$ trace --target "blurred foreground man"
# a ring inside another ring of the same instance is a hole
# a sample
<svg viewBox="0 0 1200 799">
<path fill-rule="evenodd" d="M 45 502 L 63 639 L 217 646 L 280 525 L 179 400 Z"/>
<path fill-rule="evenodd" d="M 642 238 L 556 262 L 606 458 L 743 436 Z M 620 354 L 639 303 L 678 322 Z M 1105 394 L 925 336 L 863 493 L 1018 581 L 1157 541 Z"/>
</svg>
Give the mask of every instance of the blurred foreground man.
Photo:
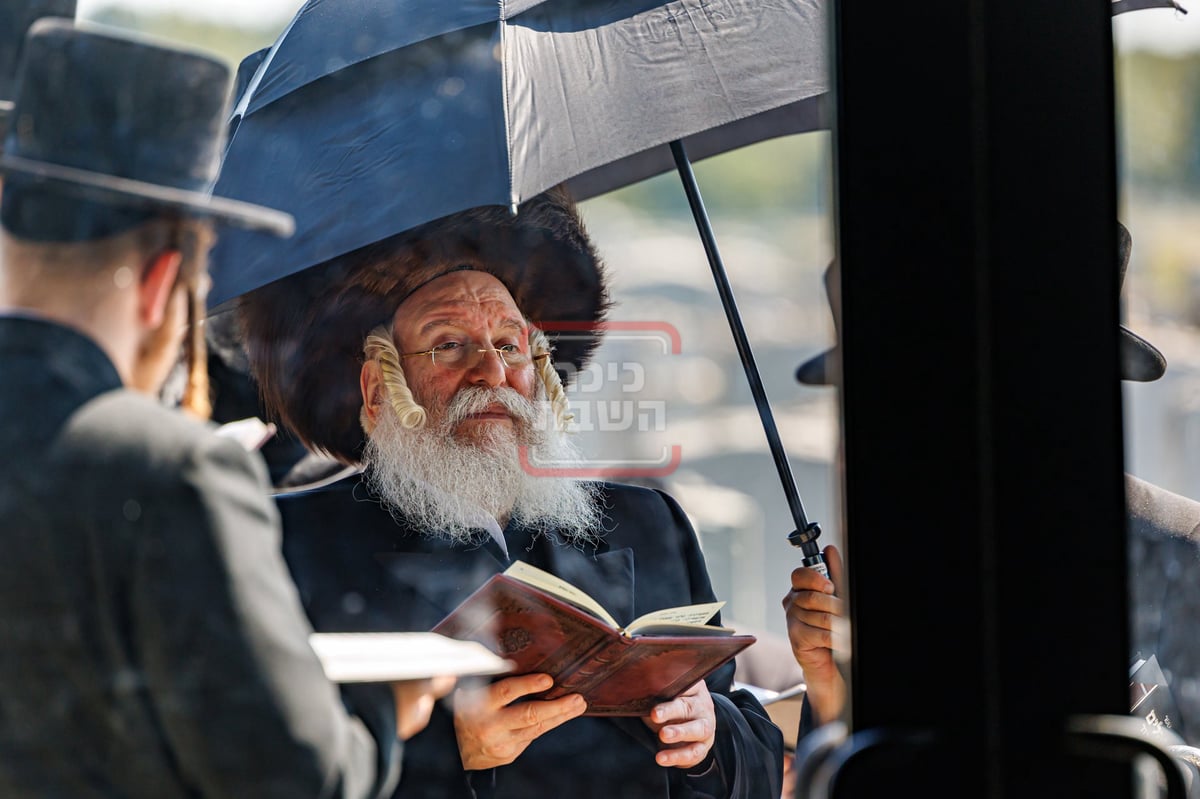
<svg viewBox="0 0 1200 799">
<path fill-rule="evenodd" d="M 396 781 L 400 755 L 398 739 L 423 727 L 433 700 L 429 684 L 371 685 L 346 695 L 358 716 L 350 716 L 306 641 L 310 631 L 279 551 L 278 520 L 265 492 L 263 465 L 236 445 L 153 400 L 188 331 L 192 395 L 204 390 L 199 328 L 212 223 L 235 223 L 284 235 L 291 219 L 274 211 L 213 198 L 210 193 L 227 109 L 229 70 L 212 59 L 49 18 L 35 23 L 26 40 L 9 133 L 0 163 L 4 184 L 0 208 L 0 525 L 9 544 L 0 577 L 0 797 L 295 797 L 388 795 Z"/>
<path fill-rule="evenodd" d="M 328 631 L 429 630 L 488 578 L 520 559 L 553 573 L 595 597 L 621 624 L 655 609 L 714 601 L 697 538 L 680 507 L 663 492 L 534 474 L 536 465 L 558 468 L 581 466 L 564 434 L 567 404 L 545 334 L 567 326 L 587 334 L 559 335 L 555 360 L 578 368 L 586 361 L 608 303 L 599 261 L 566 194 L 552 191 L 527 201 L 516 215 L 494 206 L 452 215 L 271 284 L 243 298 L 242 316 L 250 360 L 270 407 L 310 446 L 366 467 L 363 473 L 321 489 L 281 498 L 286 555 L 315 628 Z M 585 717 L 586 703 L 576 694 L 549 701 L 535 698 L 552 684 L 549 675 L 530 674 L 461 689 L 406 746 L 401 797 L 779 797 L 782 738 L 752 695 L 731 689 L 732 662 L 641 719 Z"/>
</svg>

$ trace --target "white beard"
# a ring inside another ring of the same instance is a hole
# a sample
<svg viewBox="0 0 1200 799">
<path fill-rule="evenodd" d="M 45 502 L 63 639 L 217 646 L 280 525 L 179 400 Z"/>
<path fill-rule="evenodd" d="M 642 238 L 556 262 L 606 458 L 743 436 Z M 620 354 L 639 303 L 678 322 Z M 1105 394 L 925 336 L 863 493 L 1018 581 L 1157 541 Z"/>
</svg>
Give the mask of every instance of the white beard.
<svg viewBox="0 0 1200 799">
<path fill-rule="evenodd" d="M 530 475 L 520 464 L 518 445 L 528 446 L 531 462 L 579 463 L 579 451 L 553 423 L 542 424 L 536 406 L 511 388 L 490 389 L 472 386 L 459 391 L 436 423 L 431 414 L 424 428 L 404 429 L 390 403 L 384 402 L 376 425 L 369 435 L 364 455 L 367 484 L 388 511 L 429 535 L 460 543 L 478 543 L 488 537 L 479 524 L 483 513 L 496 520 L 508 518 L 538 533 L 552 534 L 575 546 L 596 542 L 601 538 L 603 518 L 598 485 L 559 477 Z M 513 428 L 498 424 L 486 424 L 484 437 L 476 443 L 464 442 L 454 434 L 463 419 L 496 403 L 502 403 L 513 417 Z"/>
</svg>

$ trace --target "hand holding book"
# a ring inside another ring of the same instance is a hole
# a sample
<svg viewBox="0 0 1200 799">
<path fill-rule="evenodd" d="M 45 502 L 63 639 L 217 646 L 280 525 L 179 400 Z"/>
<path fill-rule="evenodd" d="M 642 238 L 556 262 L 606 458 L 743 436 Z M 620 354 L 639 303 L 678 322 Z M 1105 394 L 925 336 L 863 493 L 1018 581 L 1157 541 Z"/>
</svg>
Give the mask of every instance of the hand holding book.
<svg viewBox="0 0 1200 799">
<path fill-rule="evenodd" d="M 716 725 L 715 708 L 705 683 L 700 680 L 669 702 L 655 706 L 643 721 L 655 732 L 661 746 L 655 757 L 656 762 L 662 767 L 690 768 L 698 765 L 704 761 L 715 741 Z"/>
<path fill-rule="evenodd" d="M 477 641 L 514 664 L 513 674 L 547 673 L 555 680 L 552 687 L 534 698 L 553 699 L 579 692 L 588 703 L 586 715 L 645 716 L 658 704 L 669 701 L 711 673 L 755 640 L 753 636 L 735 634 L 732 629 L 704 624 L 721 608 L 722 602 L 659 610 L 642 616 L 622 628 L 592 597 L 558 578 L 519 561 L 502 574 L 494 576 L 435 627 L 433 631 L 457 639 Z"/>
<path fill-rule="evenodd" d="M 524 701 L 546 692 L 554 683 L 547 674 L 524 674 L 484 685 L 467 685 L 456 691 L 453 698 L 454 724 L 461 762 L 466 770 L 475 771 L 499 767 L 513 762 L 534 740 L 564 723 L 583 714 L 587 705 L 579 694 L 570 694 L 557 699 L 541 701 Z"/>
</svg>

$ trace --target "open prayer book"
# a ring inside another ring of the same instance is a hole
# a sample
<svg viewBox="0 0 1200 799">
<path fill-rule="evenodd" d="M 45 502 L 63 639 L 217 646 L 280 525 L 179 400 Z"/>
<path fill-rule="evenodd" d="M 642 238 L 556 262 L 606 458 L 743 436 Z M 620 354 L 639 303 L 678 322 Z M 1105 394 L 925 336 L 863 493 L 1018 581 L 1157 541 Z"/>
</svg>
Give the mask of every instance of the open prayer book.
<svg viewBox="0 0 1200 799">
<path fill-rule="evenodd" d="M 725 663 L 756 640 L 752 635 L 737 635 L 732 629 L 706 624 L 724 605 L 720 602 L 664 609 L 642 615 L 623 627 L 592 597 L 557 577 L 518 560 L 503 573 L 493 576 L 436 626 L 433 631 L 458 639 L 475 641 L 514 663 L 513 674 L 546 672 L 556 679 L 553 688 L 533 698 L 549 699 L 580 692 L 589 705 L 585 715 L 644 716 L 658 703 L 668 701 Z"/>
<path fill-rule="evenodd" d="M 401 633 L 315 633 L 310 635 L 309 642 L 321 663 L 327 677 L 335 683 L 401 681 L 443 676 L 493 675 L 509 671 L 513 665 L 475 642 L 454 640 L 437 634 L 424 632 L 405 632 Z"/>
</svg>

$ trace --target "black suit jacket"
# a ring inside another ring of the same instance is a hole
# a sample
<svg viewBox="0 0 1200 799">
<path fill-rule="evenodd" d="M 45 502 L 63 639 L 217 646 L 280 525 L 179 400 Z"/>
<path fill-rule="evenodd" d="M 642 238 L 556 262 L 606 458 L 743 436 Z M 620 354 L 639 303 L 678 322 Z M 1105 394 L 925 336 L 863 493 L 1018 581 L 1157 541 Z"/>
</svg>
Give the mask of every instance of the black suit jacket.
<svg viewBox="0 0 1200 799">
<path fill-rule="evenodd" d="M 732 661 L 707 679 L 718 717 L 717 742 L 702 775 L 660 767 L 652 760 L 658 745 L 641 719 L 577 718 L 539 737 L 510 765 L 481 772 L 463 772 L 450 712 L 439 707 L 428 729 L 407 742 L 399 797 L 614 797 L 778 797 L 781 789 L 782 736 L 755 699 L 744 691 L 730 691 L 734 668 Z M 315 629 L 329 631 L 429 630 L 490 576 L 503 570 L 511 562 L 491 539 L 478 546 L 455 545 L 417 532 L 384 510 L 355 475 L 325 488 L 278 498 L 284 524 L 284 551 Z M 578 547 L 510 525 L 505 532 L 509 554 L 560 576 L 594 597 L 623 625 L 641 614 L 667 607 L 713 601 L 713 593 L 695 535 L 678 505 L 666 494 L 629 486 L 605 485 L 602 494 L 609 522 L 602 542 L 597 547 Z"/>
<path fill-rule="evenodd" d="M 364 721 L 350 717 L 307 645 L 309 628 L 280 554 L 277 516 L 267 496 L 263 464 L 204 426 L 123 388 L 112 363 L 92 341 L 64 327 L 30 318 L 0 319 L 0 520 L 7 550 L 0 560 L 0 797 L 267 797 L 372 796 L 390 791 L 398 763 L 393 702 L 386 687 L 357 697 Z"/>
<path fill-rule="evenodd" d="M 1169 684 L 1174 703 L 1181 717 L 1174 720 L 1175 730 L 1193 746 L 1200 746 L 1200 504 L 1127 474 L 1126 495 L 1130 553 L 1132 630 L 1135 656 L 1145 658 L 1155 655 Z"/>
</svg>

